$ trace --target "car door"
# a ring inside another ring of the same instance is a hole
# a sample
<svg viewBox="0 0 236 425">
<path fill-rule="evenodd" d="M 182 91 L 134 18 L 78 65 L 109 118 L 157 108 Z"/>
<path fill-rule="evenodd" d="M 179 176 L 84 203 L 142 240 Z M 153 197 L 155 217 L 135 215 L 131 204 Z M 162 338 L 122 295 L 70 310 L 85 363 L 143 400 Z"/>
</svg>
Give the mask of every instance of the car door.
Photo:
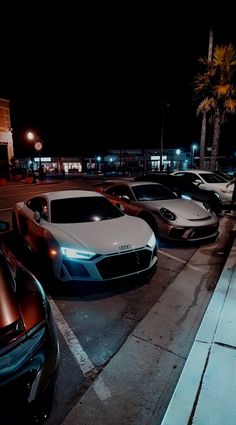
<svg viewBox="0 0 236 425">
<path fill-rule="evenodd" d="M 104 194 L 110 195 L 109 196 L 109 198 L 113 203 L 114 204 L 118 206 L 122 205 L 126 214 L 134 215 L 138 215 L 140 210 L 138 206 L 135 203 L 135 199 L 133 194 L 129 186 L 120 184 L 111 187 L 105 190 Z"/>
</svg>

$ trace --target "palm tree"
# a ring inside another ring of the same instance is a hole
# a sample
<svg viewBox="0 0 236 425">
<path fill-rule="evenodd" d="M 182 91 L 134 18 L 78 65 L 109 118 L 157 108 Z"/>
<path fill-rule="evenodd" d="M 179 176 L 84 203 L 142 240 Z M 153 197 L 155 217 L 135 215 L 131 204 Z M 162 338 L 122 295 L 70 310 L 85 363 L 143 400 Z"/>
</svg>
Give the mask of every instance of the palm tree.
<svg viewBox="0 0 236 425">
<path fill-rule="evenodd" d="M 216 159 L 218 154 L 220 139 L 222 125 L 225 123 L 227 114 L 231 114 L 236 113 L 236 87 L 235 83 L 236 63 L 236 51 L 233 45 L 231 43 L 228 45 L 216 46 L 214 50 L 212 59 L 200 58 L 199 61 L 203 64 L 205 68 L 204 72 L 198 74 L 194 81 L 194 92 L 200 102 L 197 109 L 197 115 L 204 114 L 213 120 L 213 133 L 212 148 L 210 164 L 210 170 L 214 172 L 216 165 Z"/>
</svg>

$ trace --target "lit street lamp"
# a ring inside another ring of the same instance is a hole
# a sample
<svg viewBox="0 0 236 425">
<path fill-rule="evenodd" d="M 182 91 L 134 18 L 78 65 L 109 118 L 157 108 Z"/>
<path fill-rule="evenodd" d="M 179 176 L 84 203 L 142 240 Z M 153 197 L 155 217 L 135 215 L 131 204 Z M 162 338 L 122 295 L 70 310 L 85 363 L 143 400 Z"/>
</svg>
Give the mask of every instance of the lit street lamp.
<svg viewBox="0 0 236 425">
<path fill-rule="evenodd" d="M 37 152 L 38 152 L 39 160 L 39 169 L 41 166 L 41 151 L 43 146 L 43 142 L 42 141 L 39 137 L 32 132 L 30 130 L 27 134 L 27 136 L 28 140 L 33 141 L 34 141 L 34 147 Z"/>
<path fill-rule="evenodd" d="M 179 169 L 179 156 L 181 152 L 180 148 L 179 150 L 178 148 L 176 151 L 177 158 L 177 162 L 176 167 L 178 171 Z"/>
<path fill-rule="evenodd" d="M 97 159 L 98 169 L 99 172 L 101 169 L 101 156 L 99 156 L 95 159 Z"/>
<path fill-rule="evenodd" d="M 195 149 L 197 149 L 197 146 L 198 145 L 194 144 L 192 146 L 192 168 L 194 168 L 194 159 Z"/>
</svg>

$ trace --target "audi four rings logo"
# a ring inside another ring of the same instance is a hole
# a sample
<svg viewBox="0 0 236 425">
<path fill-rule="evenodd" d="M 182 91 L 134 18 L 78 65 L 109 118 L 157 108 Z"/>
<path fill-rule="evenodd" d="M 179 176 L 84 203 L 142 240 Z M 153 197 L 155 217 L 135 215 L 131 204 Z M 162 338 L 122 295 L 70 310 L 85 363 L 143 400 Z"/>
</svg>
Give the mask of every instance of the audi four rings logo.
<svg viewBox="0 0 236 425">
<path fill-rule="evenodd" d="M 131 245 L 127 244 L 129 245 L 123 245 L 119 246 L 119 249 L 122 250 L 127 250 L 131 248 Z"/>
</svg>

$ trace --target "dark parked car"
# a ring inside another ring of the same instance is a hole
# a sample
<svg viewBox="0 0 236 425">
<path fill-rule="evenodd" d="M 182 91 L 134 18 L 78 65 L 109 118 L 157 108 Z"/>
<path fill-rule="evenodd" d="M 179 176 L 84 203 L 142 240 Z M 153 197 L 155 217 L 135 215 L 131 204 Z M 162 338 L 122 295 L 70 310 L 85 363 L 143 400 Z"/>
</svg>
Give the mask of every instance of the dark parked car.
<svg viewBox="0 0 236 425">
<path fill-rule="evenodd" d="M 178 197 L 186 199 L 191 199 L 200 202 L 204 204 L 208 204 L 210 207 L 217 215 L 221 213 L 222 209 L 222 204 L 219 196 L 216 192 L 212 191 L 207 191 L 202 189 L 191 181 L 186 177 L 181 177 L 172 175 L 160 174 L 145 174 L 147 175 L 139 176 L 134 178 L 135 181 L 150 181 L 163 184 L 169 189 L 177 194 Z"/>
<path fill-rule="evenodd" d="M 49 416 L 52 403 L 53 391 L 58 369 L 59 359 L 59 347 L 57 333 L 49 302 L 43 289 L 39 282 L 15 257 L 8 247 L 1 242 L 0 249 L 0 398 L 1 402 L 0 413 L 0 423 L 5 425 L 22 423 L 26 424 L 43 423 Z M 8 223 L 0 221 L 0 231 L 3 232 L 10 229 Z"/>
</svg>

